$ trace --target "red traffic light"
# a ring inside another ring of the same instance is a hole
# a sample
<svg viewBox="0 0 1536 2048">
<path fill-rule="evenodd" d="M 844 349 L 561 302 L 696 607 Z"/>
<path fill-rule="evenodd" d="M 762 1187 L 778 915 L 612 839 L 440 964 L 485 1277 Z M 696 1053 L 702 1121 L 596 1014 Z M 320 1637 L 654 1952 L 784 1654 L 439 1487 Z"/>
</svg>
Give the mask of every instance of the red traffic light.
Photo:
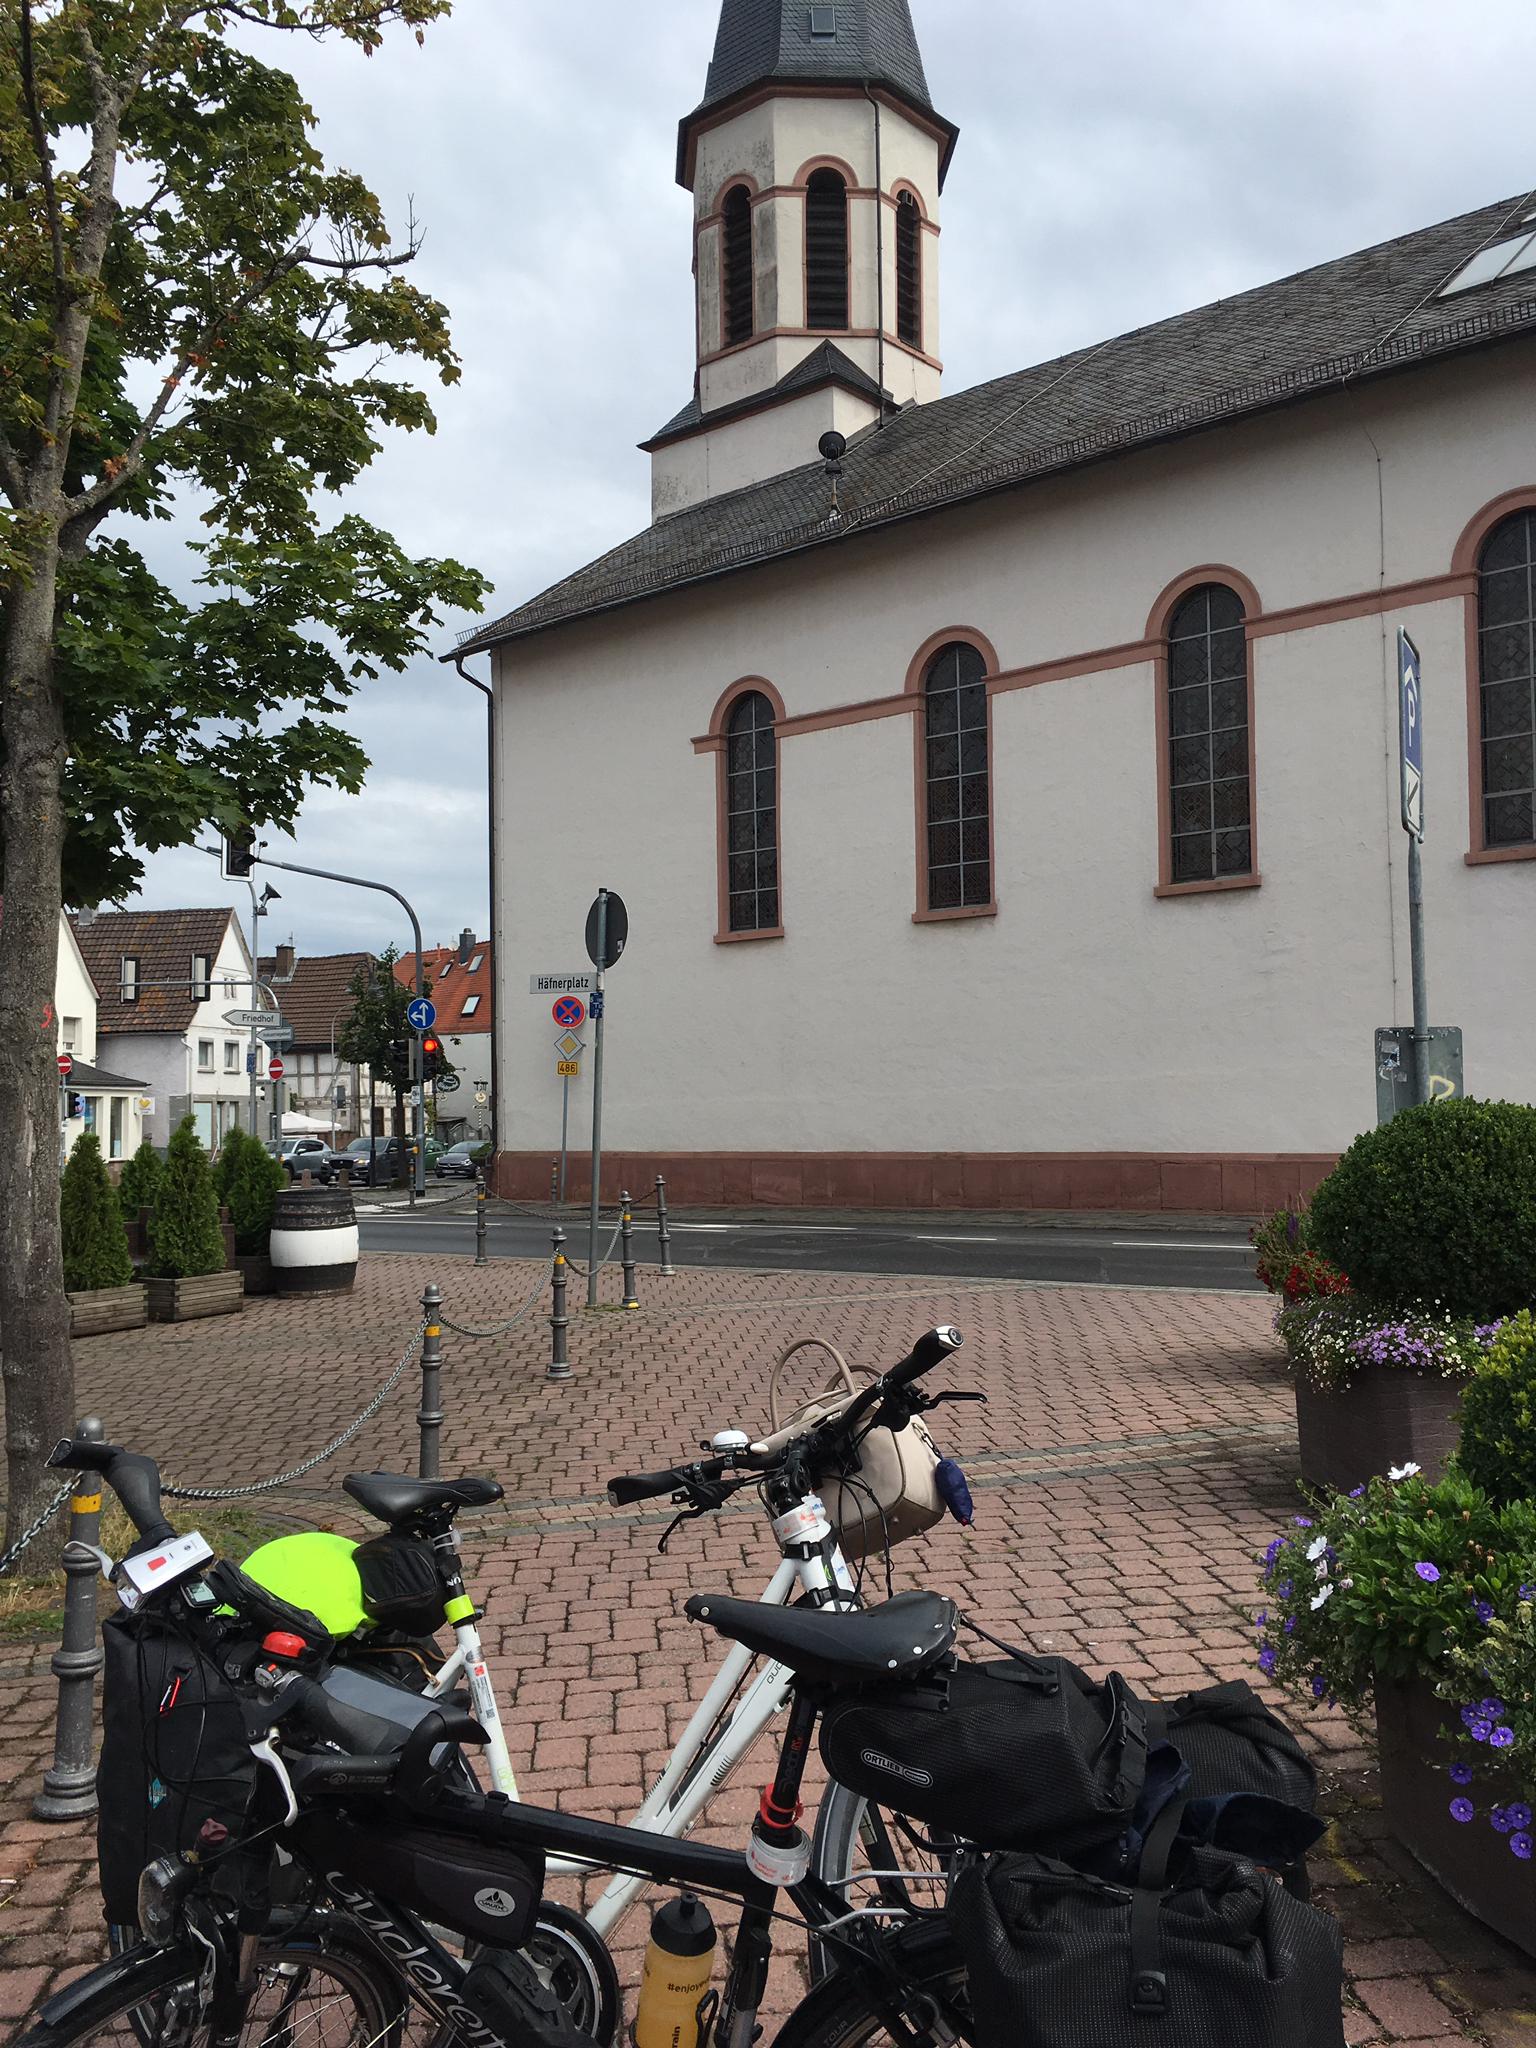
<svg viewBox="0 0 1536 2048">
<path fill-rule="evenodd" d="M 425 1056 L 431 1057 L 440 1054 L 442 1048 L 440 1039 L 436 1035 L 429 1033 L 422 1038 L 422 1051 Z"/>
</svg>

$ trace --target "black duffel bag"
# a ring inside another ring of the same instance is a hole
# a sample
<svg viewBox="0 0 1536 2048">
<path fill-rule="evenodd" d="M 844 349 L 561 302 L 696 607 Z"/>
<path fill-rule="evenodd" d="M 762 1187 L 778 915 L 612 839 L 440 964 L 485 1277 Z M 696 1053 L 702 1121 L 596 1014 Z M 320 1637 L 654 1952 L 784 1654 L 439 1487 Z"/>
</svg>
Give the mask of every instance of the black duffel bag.
<svg viewBox="0 0 1536 2048">
<path fill-rule="evenodd" d="M 1292 1897 L 1276 1879 L 1242 1858 L 1208 1847 L 1184 1849 L 1172 1883 L 1167 1880 L 1167 1858 L 1182 1816 L 1175 1802 L 1149 1831 L 1136 1886 L 1110 1883 L 1038 1854 L 965 1852 L 956 1866 L 946 1911 L 966 1965 L 976 2048 L 1123 2048 L 1342 2048 L 1342 1938 L 1333 1918 Z"/>
<path fill-rule="evenodd" d="M 1143 1708 L 1117 1673 L 1099 1685 L 1073 1666 L 1061 1671 L 1055 1660 L 1020 1657 L 986 1666 L 964 1663 L 912 1685 L 871 1687 L 834 1697 L 820 1721 L 820 1751 L 830 1774 L 845 1786 L 918 1821 L 991 1848 L 1046 1848 L 1064 1857 L 1116 1855 L 1135 1812 L 1145 1780 L 1148 1747 Z"/>
</svg>

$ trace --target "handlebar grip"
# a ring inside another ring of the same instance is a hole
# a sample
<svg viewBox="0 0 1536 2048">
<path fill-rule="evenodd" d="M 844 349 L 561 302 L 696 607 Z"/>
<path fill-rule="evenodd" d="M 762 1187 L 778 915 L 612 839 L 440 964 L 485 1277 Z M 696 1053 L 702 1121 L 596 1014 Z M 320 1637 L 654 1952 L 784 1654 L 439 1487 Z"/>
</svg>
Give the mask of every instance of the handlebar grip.
<svg viewBox="0 0 1536 2048">
<path fill-rule="evenodd" d="M 119 1446 L 81 1439 L 63 1439 L 56 1445 L 47 1462 L 53 1467 L 100 1472 L 113 1490 L 141 1538 L 151 1543 L 163 1542 L 174 1532 L 162 1513 L 160 1472 L 155 1461 L 145 1455 L 133 1453 Z"/>
<path fill-rule="evenodd" d="M 961 1348 L 964 1340 L 959 1330 L 950 1324 L 932 1329 L 919 1339 L 907 1357 L 882 1375 L 888 1387 L 906 1386 L 951 1354 Z"/>
<path fill-rule="evenodd" d="M 460 1709 L 438 1708 L 424 1717 L 411 1732 L 401 1750 L 395 1779 L 396 1789 L 409 1803 L 413 1794 L 425 1790 L 430 1776 L 431 1751 L 446 1743 L 469 1743 L 483 1745 L 490 1741 L 486 1731 L 471 1715 Z"/>
<path fill-rule="evenodd" d="M 607 1498 L 611 1505 L 618 1506 L 658 1497 L 668 1497 L 684 1483 L 684 1475 L 675 1469 L 657 1472 L 614 1476 L 607 1484 Z"/>
<path fill-rule="evenodd" d="M 46 1462 L 48 1467 L 55 1469 L 87 1470 L 105 1474 L 113 1459 L 122 1455 L 122 1447 L 95 1439 L 63 1438 L 56 1443 Z"/>
</svg>

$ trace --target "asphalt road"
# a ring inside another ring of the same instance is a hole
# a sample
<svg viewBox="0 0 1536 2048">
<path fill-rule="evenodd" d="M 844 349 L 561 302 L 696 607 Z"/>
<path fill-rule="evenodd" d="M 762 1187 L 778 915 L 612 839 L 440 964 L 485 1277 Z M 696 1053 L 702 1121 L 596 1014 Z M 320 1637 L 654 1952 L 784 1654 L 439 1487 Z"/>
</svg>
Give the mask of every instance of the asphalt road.
<svg viewBox="0 0 1536 2048">
<path fill-rule="evenodd" d="M 1246 1235 L 1241 1226 L 1213 1229 L 1121 1219 L 1044 1227 L 994 1219 L 975 1220 L 937 1215 L 916 1220 L 811 1222 L 799 1220 L 671 1220 L 672 1256 L 677 1265 L 1091 1283 L 1180 1288 L 1258 1288 Z M 473 1205 L 431 1214 L 362 1215 L 359 1220 L 362 1251 L 474 1253 Z M 551 1224 L 497 1210 L 487 1217 L 487 1251 L 492 1258 L 548 1256 Z M 655 1219 L 643 1210 L 636 1217 L 636 1258 L 643 1266 L 656 1263 Z M 565 1222 L 572 1256 L 586 1259 L 586 1219 Z"/>
</svg>

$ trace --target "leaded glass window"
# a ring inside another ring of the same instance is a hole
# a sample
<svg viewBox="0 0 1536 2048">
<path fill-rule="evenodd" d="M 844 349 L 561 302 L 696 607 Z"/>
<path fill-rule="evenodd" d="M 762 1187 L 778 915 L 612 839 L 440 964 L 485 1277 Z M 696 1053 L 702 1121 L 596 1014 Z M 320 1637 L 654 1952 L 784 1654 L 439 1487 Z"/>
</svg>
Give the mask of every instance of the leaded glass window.
<svg viewBox="0 0 1536 2048">
<path fill-rule="evenodd" d="M 726 796 L 728 929 L 732 932 L 776 929 L 780 923 L 777 828 L 777 766 L 773 708 L 766 696 L 754 690 L 743 694 L 732 707 L 726 725 Z"/>
<path fill-rule="evenodd" d="M 1170 619 L 1168 633 L 1168 742 L 1170 813 L 1170 880 L 1174 883 L 1207 881 L 1252 873 L 1252 833 L 1246 633 L 1241 599 L 1230 588 L 1215 584 L 1200 586 L 1181 600 Z"/>
<path fill-rule="evenodd" d="M 956 909 L 989 904 L 992 898 L 987 700 L 984 659 L 973 646 L 952 642 L 932 658 L 925 676 L 926 809 L 928 909 Z"/>
<path fill-rule="evenodd" d="M 1489 847 L 1526 844 L 1536 840 L 1536 804 L 1533 800 L 1533 737 L 1536 727 L 1536 511 L 1520 511 L 1498 524 L 1485 543 L 1479 561 L 1479 666 L 1484 842 Z"/>
<path fill-rule="evenodd" d="M 754 286 L 752 209 L 750 195 L 745 185 L 736 185 L 727 193 L 723 205 L 724 265 L 724 335 L 727 345 L 739 344 L 751 338 L 754 331 Z"/>
</svg>

